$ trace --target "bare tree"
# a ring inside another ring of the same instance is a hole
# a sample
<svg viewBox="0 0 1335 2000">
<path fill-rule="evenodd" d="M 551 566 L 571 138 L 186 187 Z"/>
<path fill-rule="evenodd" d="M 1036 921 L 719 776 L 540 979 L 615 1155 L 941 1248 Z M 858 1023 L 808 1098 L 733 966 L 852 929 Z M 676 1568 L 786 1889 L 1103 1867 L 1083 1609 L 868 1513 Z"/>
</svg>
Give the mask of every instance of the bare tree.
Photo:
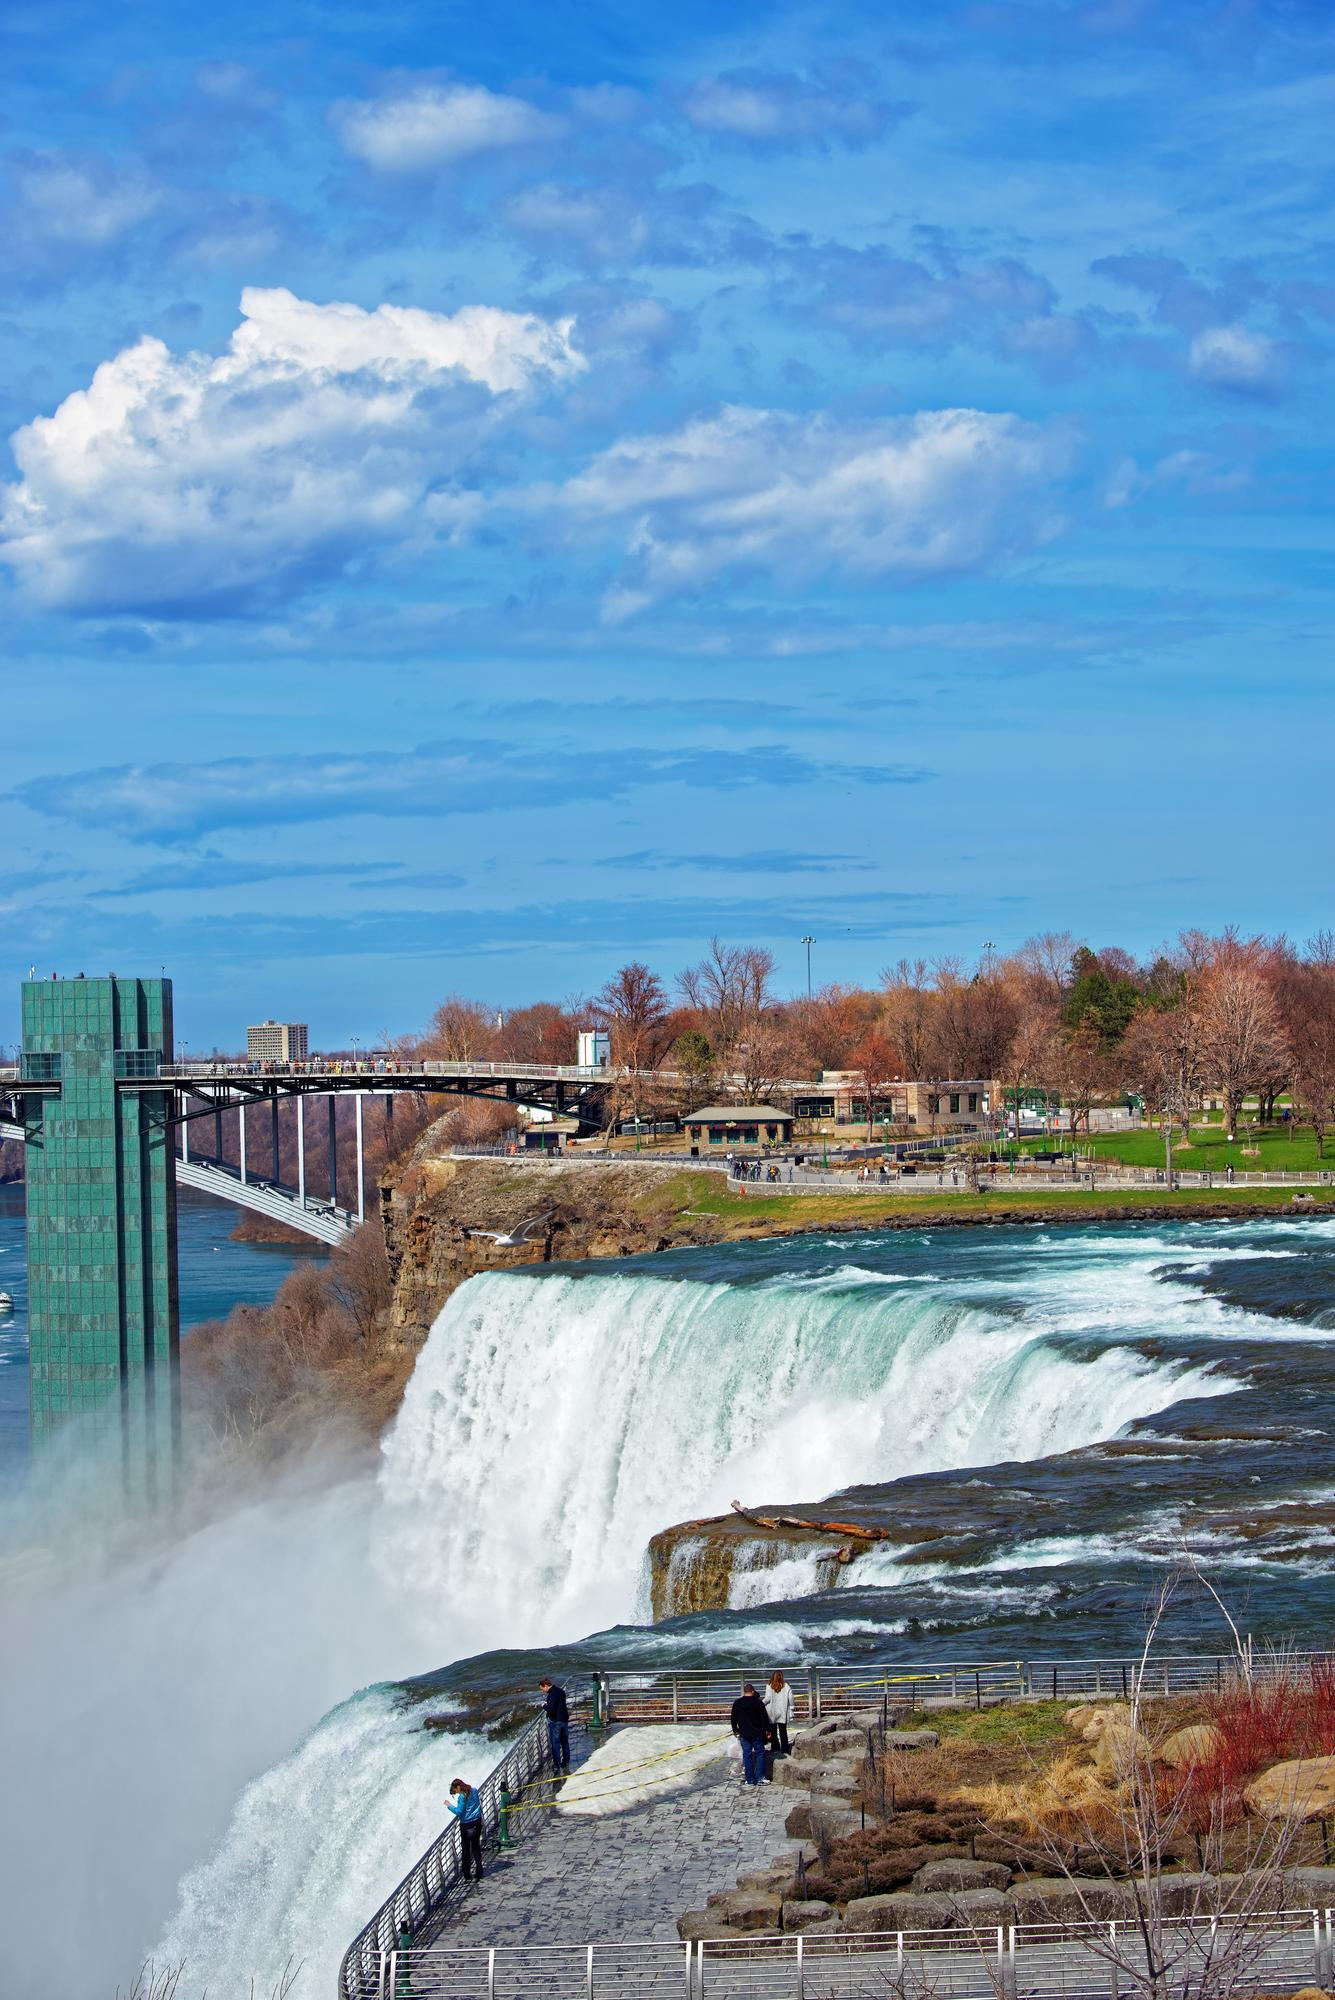
<svg viewBox="0 0 1335 2000">
<path fill-rule="evenodd" d="M 1070 1114 L 1072 1136 L 1082 1128 L 1088 1134 L 1093 1098 L 1107 1087 L 1110 1074 L 1109 1063 L 1095 1023 L 1087 1017 L 1076 1027 L 1065 1032 L 1057 1040 L 1055 1074 Z"/>
<path fill-rule="evenodd" d="M 877 1109 L 883 1103 L 892 1101 L 896 1056 L 893 1046 L 881 1033 L 874 1029 L 869 1031 L 848 1055 L 847 1065 L 855 1074 L 864 1099 L 868 1141 L 873 1138 Z"/>
<path fill-rule="evenodd" d="M 686 1001 L 702 1018 L 702 1025 L 724 1069 L 742 1068 L 744 1089 L 750 1087 L 746 1073 L 773 1069 L 775 1049 L 758 1031 L 774 1005 L 771 984 L 775 964 L 771 952 L 760 947 L 730 947 L 714 936 L 702 961 L 680 974 L 680 985 Z M 752 1045 L 749 1058 L 743 1054 L 743 1043 Z"/>
<path fill-rule="evenodd" d="M 496 1046 L 497 1030 L 495 1011 L 476 1001 L 453 994 L 437 1006 L 417 1052 L 447 1061 L 468 1062 L 491 1058 Z"/>
<path fill-rule="evenodd" d="M 1200 1019 L 1192 1007 L 1185 1003 L 1167 1009 L 1143 1008 L 1132 1021 L 1117 1053 L 1122 1080 L 1141 1091 L 1148 1113 L 1177 1121 L 1184 1142 L 1189 1141 L 1191 1112 L 1199 1100 L 1202 1075 Z"/>
<path fill-rule="evenodd" d="M 1301 1109 L 1316 1137 L 1318 1158 L 1324 1158 L 1324 1140 L 1327 1129 L 1335 1120 L 1335 958 L 1328 963 L 1314 962 L 1302 967 L 1291 988 L 1289 1027 L 1293 1051 L 1294 1115 Z"/>
<path fill-rule="evenodd" d="M 1021 966 L 1053 1005 L 1060 1007 L 1069 980 L 1071 964 L 1078 942 L 1069 931 L 1047 932 L 1025 941 L 1018 955 Z"/>
<path fill-rule="evenodd" d="M 646 1074 L 657 1067 L 664 1047 L 664 1025 L 669 1015 L 662 980 L 638 960 L 622 967 L 610 978 L 592 1003 L 595 1016 L 609 1031 L 612 1059 L 618 1070 L 618 1088 L 613 1092 L 614 1105 L 624 1096 L 638 1121 L 644 1099 Z"/>
<path fill-rule="evenodd" d="M 1277 1003 L 1251 946 L 1239 946 L 1227 940 L 1215 960 L 1200 977 L 1196 996 L 1204 1073 L 1223 1098 L 1227 1139 L 1235 1140 L 1240 1109 L 1247 1093 L 1260 1087 L 1274 1070 L 1286 1067 L 1287 1051 Z"/>
<path fill-rule="evenodd" d="M 927 1078 L 933 1065 L 935 997 L 932 992 L 927 962 L 921 958 L 914 960 L 902 959 L 883 973 L 884 998 L 880 1022 L 881 1030 L 898 1050 L 904 1077 L 917 1080 Z"/>
</svg>

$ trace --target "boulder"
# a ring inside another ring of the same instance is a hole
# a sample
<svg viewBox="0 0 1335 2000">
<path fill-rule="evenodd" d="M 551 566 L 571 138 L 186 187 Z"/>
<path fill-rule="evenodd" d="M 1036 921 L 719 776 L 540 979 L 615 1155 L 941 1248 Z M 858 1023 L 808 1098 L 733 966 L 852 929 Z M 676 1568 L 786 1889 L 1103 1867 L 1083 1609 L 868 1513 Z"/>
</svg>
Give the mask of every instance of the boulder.
<svg viewBox="0 0 1335 2000">
<path fill-rule="evenodd" d="M 832 1756 L 852 1752 L 860 1755 L 865 1753 L 867 1745 L 865 1734 L 844 1729 L 831 1722 L 822 1726 L 822 1733 L 818 1735 L 805 1731 L 794 1741 L 792 1751 L 794 1759 L 822 1761 Z"/>
<path fill-rule="evenodd" d="M 737 1876 L 737 1888 L 775 1893 L 781 1896 L 787 1891 L 795 1873 L 795 1866 L 785 1863 L 774 1863 L 768 1866 L 745 1871 Z M 711 1894 L 706 1901 L 712 1905 L 716 1898 Z"/>
<path fill-rule="evenodd" d="M 818 1828 L 830 1838 L 837 1840 L 862 1829 L 861 1813 L 847 1810 L 847 1801 L 840 1799 L 828 1801 L 813 1799 L 796 1803 L 785 1818 L 784 1829 L 788 1837 L 799 1840 L 815 1840 L 818 1836 Z"/>
<path fill-rule="evenodd" d="M 951 1900 L 946 1897 L 895 1893 L 874 1895 L 850 1900 L 844 1908 L 844 1929 L 850 1932 L 883 1932 L 948 1929 L 954 1927 L 956 1919 Z"/>
<path fill-rule="evenodd" d="M 893 1730 L 887 1732 L 885 1741 L 888 1749 L 900 1751 L 911 1751 L 938 1747 L 940 1740 L 939 1733 L 928 1728 Z"/>
<path fill-rule="evenodd" d="M 993 1929 L 1005 1921 L 1005 1896 L 998 1888 L 970 1888 L 951 1896 L 951 1900 L 956 1912 L 959 1927 L 971 1929 Z"/>
<path fill-rule="evenodd" d="M 1008 1922 L 1025 1923 L 1103 1921 L 1124 1918 L 1134 1911 L 1134 1894 L 1131 1885 L 1102 1878 L 1050 1878 L 1032 1877 L 1013 1885 L 1004 1898 Z"/>
<path fill-rule="evenodd" d="M 831 1904 L 824 1900 L 786 1900 L 782 1906 L 782 1928 L 785 1933 L 806 1933 L 818 1928 L 821 1932 L 843 1929 Z"/>
<path fill-rule="evenodd" d="M 772 1866 L 777 1867 L 787 1865 L 791 1873 L 795 1873 L 800 1861 L 808 1867 L 815 1865 L 819 1857 L 817 1848 L 809 1841 L 799 1841 L 773 1857 Z"/>
<path fill-rule="evenodd" d="M 1095 1767 L 1104 1777 L 1120 1781 L 1151 1759 L 1153 1753 L 1145 1736 L 1134 1730 L 1122 1716 L 1107 1720 L 1093 1743 L 1093 1759 Z"/>
<path fill-rule="evenodd" d="M 866 1755 L 868 1747 L 868 1731 L 854 1728 L 841 1728 L 822 1740 L 829 1756 L 861 1758 Z"/>
<path fill-rule="evenodd" d="M 1247 1809 L 1258 1817 L 1305 1822 L 1335 1818 L 1335 1755 L 1317 1758 L 1293 1760 L 1273 1766 L 1246 1788 L 1243 1796 Z"/>
<path fill-rule="evenodd" d="M 1185 1769 L 1208 1762 L 1216 1753 L 1222 1741 L 1221 1734 L 1213 1724 L 1201 1723 L 1184 1727 L 1174 1732 L 1159 1745 L 1156 1754 L 1159 1761 L 1172 1770 Z"/>
<path fill-rule="evenodd" d="M 732 1932 L 750 1933 L 757 1932 L 774 1933 L 779 1930 L 783 1897 L 777 1892 L 749 1888 L 711 1894 L 707 1899 L 707 1915 L 712 1921 L 725 1923 Z"/>
<path fill-rule="evenodd" d="M 1123 1704 L 1108 1705 L 1089 1705 L 1083 1710 L 1072 1711 L 1073 1714 L 1083 1714 L 1084 1719 L 1077 1732 L 1082 1740 L 1091 1744 L 1096 1743 L 1111 1724 L 1120 1724 L 1129 1728 L 1130 1708 Z"/>
<path fill-rule="evenodd" d="M 813 1794 L 822 1794 L 847 1800 L 857 1796 L 861 1788 L 861 1773 L 856 1763 L 841 1759 L 837 1762 L 823 1763 L 808 1767 L 810 1788 Z"/>
<path fill-rule="evenodd" d="M 827 1717 L 804 1722 L 794 1742 L 795 1754 L 802 1754 L 796 1751 L 796 1743 L 812 1739 L 827 1737 L 835 1732 L 841 1725 L 835 1718 Z"/>
<path fill-rule="evenodd" d="M 812 1761 L 804 1762 L 793 1759 L 777 1759 L 774 1766 L 773 1780 L 780 1788 L 802 1790 L 810 1787 L 813 1773 L 819 1767 Z"/>
<path fill-rule="evenodd" d="M 1335 1907 L 1335 1868 L 1314 1866 L 1294 1868 L 1286 1873 L 1289 1900 L 1299 1907 Z"/>
<path fill-rule="evenodd" d="M 1002 1890 L 1009 1886 L 1012 1870 L 1004 1863 L 967 1859 L 932 1860 L 916 1872 L 913 1889 L 920 1893 L 959 1893 L 969 1890 Z"/>
<path fill-rule="evenodd" d="M 677 1920 L 677 1931 L 680 1938 L 686 1941 L 735 1938 L 738 1933 L 719 1920 L 713 1910 L 684 1912 Z"/>
</svg>

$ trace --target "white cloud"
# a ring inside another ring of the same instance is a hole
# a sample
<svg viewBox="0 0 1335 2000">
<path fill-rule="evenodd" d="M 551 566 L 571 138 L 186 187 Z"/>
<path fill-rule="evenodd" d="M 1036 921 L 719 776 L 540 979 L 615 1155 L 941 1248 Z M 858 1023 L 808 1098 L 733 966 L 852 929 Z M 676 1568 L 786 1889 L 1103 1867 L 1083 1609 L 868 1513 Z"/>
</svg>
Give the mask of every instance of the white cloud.
<svg viewBox="0 0 1335 2000">
<path fill-rule="evenodd" d="M 928 411 L 909 418 L 859 423 L 729 406 L 673 434 L 626 440 L 602 454 L 559 495 L 576 524 L 626 522 L 625 572 L 603 606 L 608 617 L 624 617 L 660 595 L 699 591 L 725 573 L 766 574 L 789 583 L 827 572 L 856 578 L 910 580 L 979 567 L 1008 552 L 1034 547 L 1065 525 L 1052 491 L 1067 464 L 1065 437 L 1011 415 L 965 410 Z"/>
<path fill-rule="evenodd" d="M 467 465 L 523 391 L 574 376 L 587 365 L 571 343 L 571 324 L 474 305 L 447 316 L 410 308 L 312 304 L 284 290 L 248 290 L 242 294 L 242 320 L 223 354 L 174 354 L 158 339 L 145 338 L 98 367 L 89 386 L 14 434 L 13 447 L 21 478 L 4 496 L 0 553 L 41 603 L 79 610 L 232 608 L 282 581 L 299 587 L 339 568 L 379 543 L 454 529 L 473 506 Z"/>
<path fill-rule="evenodd" d="M 831 81 L 806 78 L 795 74 L 752 70 L 736 70 L 699 79 L 683 102 L 687 118 L 697 129 L 761 146 L 784 147 L 834 139 L 852 148 L 862 147 L 883 135 L 897 116 L 896 109 L 867 95 L 867 78 L 860 72 L 850 72 Z"/>
<path fill-rule="evenodd" d="M 377 100 L 347 101 L 334 108 L 333 119 L 346 150 L 385 173 L 412 173 L 445 166 L 472 155 L 540 142 L 554 137 L 561 129 L 560 122 L 523 100 L 470 85 L 423 85 Z"/>
<path fill-rule="evenodd" d="M 1222 325 L 1202 331 L 1192 343 L 1189 354 L 1189 370 L 1196 378 L 1210 385 L 1253 395 L 1271 396 L 1281 385 L 1283 371 L 1280 352 L 1273 340 L 1239 325 Z"/>
<path fill-rule="evenodd" d="M 19 196 L 18 229 L 22 237 L 92 249 L 110 244 L 161 206 L 162 194 L 142 170 L 132 165 L 120 169 L 98 160 L 80 160 L 60 152 L 21 155 L 16 163 L 15 177 Z"/>
</svg>

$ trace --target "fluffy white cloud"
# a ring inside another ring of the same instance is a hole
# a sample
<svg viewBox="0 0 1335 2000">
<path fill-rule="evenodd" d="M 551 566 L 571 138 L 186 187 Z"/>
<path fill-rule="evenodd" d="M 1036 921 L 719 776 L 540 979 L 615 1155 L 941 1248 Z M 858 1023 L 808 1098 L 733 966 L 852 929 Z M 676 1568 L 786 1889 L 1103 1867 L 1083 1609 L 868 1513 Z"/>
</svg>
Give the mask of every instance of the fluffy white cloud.
<svg viewBox="0 0 1335 2000">
<path fill-rule="evenodd" d="M 14 434 L 13 447 L 21 478 L 4 496 L 0 553 L 42 603 L 80 610 L 229 608 L 277 583 L 313 582 L 376 543 L 449 528 L 474 506 L 464 475 L 470 461 L 525 390 L 575 375 L 586 365 L 571 341 L 571 323 L 476 306 L 448 315 L 392 306 L 316 305 L 282 290 L 244 291 L 241 322 L 222 355 L 174 354 L 159 340 L 147 337 L 98 367 L 89 386 Z"/>
<path fill-rule="evenodd" d="M 604 607 L 611 618 L 626 615 L 660 595 L 700 590 L 725 573 L 772 575 L 788 583 L 828 572 L 856 578 L 908 580 L 975 568 L 1006 552 L 1030 548 L 1058 533 L 1064 522 L 1053 492 L 1069 458 L 1065 437 L 1010 415 L 952 409 L 879 422 L 841 423 L 824 416 L 728 407 L 673 434 L 629 439 L 603 453 L 560 496 L 578 524 L 627 522 L 625 575 Z"/>
<path fill-rule="evenodd" d="M 1269 396 L 1281 387 L 1283 371 L 1280 352 L 1273 340 L 1239 325 L 1224 325 L 1206 329 L 1193 340 L 1189 354 L 1189 370 L 1196 378 L 1211 385 L 1247 394 Z"/>
<path fill-rule="evenodd" d="M 334 108 L 333 119 L 346 150 L 385 173 L 412 173 L 448 165 L 472 155 L 535 143 L 554 137 L 560 130 L 560 122 L 525 101 L 477 86 L 457 85 L 423 85 L 375 100 L 345 101 Z"/>
<path fill-rule="evenodd" d="M 687 95 L 683 105 L 688 119 L 697 129 L 766 147 L 786 147 L 833 140 L 854 148 L 869 144 L 885 132 L 897 116 L 896 109 L 867 95 L 867 77 L 853 69 L 831 81 L 806 78 L 795 74 L 741 69 L 699 79 Z"/>
</svg>

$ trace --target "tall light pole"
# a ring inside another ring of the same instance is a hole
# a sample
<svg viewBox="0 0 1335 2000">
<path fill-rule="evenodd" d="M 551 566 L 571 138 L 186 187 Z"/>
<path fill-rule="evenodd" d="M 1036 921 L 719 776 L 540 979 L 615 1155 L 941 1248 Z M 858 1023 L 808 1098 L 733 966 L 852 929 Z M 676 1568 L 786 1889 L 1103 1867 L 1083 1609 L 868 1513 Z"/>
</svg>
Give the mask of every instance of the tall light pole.
<svg viewBox="0 0 1335 2000">
<path fill-rule="evenodd" d="M 806 949 L 807 994 L 810 1001 L 812 995 L 811 947 L 815 941 L 814 936 L 807 935 L 801 940 Z"/>
</svg>

